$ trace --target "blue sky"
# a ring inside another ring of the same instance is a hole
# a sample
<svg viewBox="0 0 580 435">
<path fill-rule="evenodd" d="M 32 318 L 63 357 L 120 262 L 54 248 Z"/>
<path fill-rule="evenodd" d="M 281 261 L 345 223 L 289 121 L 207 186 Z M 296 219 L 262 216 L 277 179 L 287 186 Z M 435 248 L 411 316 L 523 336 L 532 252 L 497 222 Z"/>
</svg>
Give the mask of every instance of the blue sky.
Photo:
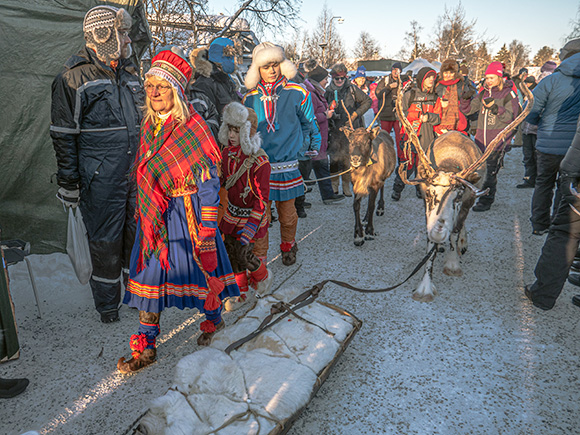
<svg viewBox="0 0 580 435">
<path fill-rule="evenodd" d="M 572 30 L 569 23 L 575 16 L 580 2 L 576 0 L 510 0 L 506 1 L 462 0 L 467 20 L 477 19 L 475 27 L 479 35 L 485 32 L 486 37 L 495 37 L 496 41 L 491 45 L 491 50 L 495 53 L 503 43 L 508 43 L 515 39 L 519 40 L 530 47 L 532 56 L 544 45 L 558 49 L 562 46 L 565 36 Z M 344 18 L 344 23 L 336 26 L 348 49 L 352 49 L 361 31 L 366 30 L 380 43 L 382 56 L 393 57 L 403 45 L 404 33 L 410 29 L 410 21 L 417 20 L 423 28 L 421 38 L 423 42 L 427 42 L 436 22 L 438 16 L 443 14 L 445 5 L 450 8 L 456 6 L 458 2 L 442 2 L 418 0 L 410 1 L 385 1 L 369 0 L 359 3 L 352 0 L 333 0 L 328 2 L 329 9 L 337 16 Z M 302 5 L 300 14 L 303 21 L 299 23 L 301 30 L 312 30 L 322 9 L 324 1 L 311 1 L 305 0 Z M 235 12 L 239 3 L 234 0 L 209 0 L 209 9 L 216 13 L 230 14 Z M 277 38 L 270 35 L 265 36 L 275 42 L 283 42 L 285 37 L 291 37 L 294 29 L 289 29 L 286 33 Z"/>
</svg>

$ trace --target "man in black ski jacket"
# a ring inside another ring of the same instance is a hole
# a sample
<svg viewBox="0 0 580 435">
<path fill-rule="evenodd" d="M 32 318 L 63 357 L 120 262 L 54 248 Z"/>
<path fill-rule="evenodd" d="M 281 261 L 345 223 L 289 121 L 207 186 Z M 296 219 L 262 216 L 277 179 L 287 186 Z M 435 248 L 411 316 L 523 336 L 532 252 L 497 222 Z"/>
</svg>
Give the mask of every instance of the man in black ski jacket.
<svg viewBox="0 0 580 435">
<path fill-rule="evenodd" d="M 560 189 L 562 197 L 555 216 L 550 225 L 548 235 L 535 269 L 536 280 L 532 286 L 525 286 L 525 293 L 535 306 L 544 310 L 551 310 L 561 292 L 578 249 L 580 238 L 580 120 L 579 117 L 576 132 L 571 145 L 560 164 Z M 580 294 L 572 298 L 574 304 L 580 306 Z M 570 274 L 570 282 L 578 283 L 577 275 Z"/>
<path fill-rule="evenodd" d="M 136 223 L 134 217 L 136 201 L 136 187 L 129 174 L 138 147 L 140 125 L 142 116 L 139 107 L 144 104 L 144 94 L 134 65 L 127 59 L 131 53 L 131 39 L 127 36 L 133 22 L 126 10 L 108 6 L 97 6 L 88 11 L 83 22 L 86 46 L 66 61 L 63 71 L 55 78 L 52 87 L 52 120 L 50 131 L 58 165 L 57 182 L 59 186 L 57 197 L 67 207 L 80 207 L 87 230 L 93 269 L 90 283 L 96 308 L 104 323 L 117 322 L 122 278 L 126 281 L 131 250 L 135 237 Z"/>
</svg>

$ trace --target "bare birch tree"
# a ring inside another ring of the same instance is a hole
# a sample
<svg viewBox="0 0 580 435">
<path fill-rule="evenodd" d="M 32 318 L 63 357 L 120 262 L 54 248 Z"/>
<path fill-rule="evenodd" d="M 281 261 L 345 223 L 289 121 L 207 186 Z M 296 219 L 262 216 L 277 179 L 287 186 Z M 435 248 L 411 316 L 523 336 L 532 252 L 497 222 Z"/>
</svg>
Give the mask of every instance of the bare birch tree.
<svg viewBox="0 0 580 435">
<path fill-rule="evenodd" d="M 510 75 L 514 75 L 518 73 L 520 68 L 527 66 L 529 62 L 529 55 L 530 51 L 529 47 L 524 45 L 521 41 L 513 40 L 508 46 L 508 54 L 506 66 L 507 71 Z"/>
<path fill-rule="evenodd" d="M 443 15 L 439 16 L 435 27 L 434 38 L 432 46 L 434 51 L 435 60 L 442 62 L 446 59 L 450 58 L 467 62 L 472 62 L 477 45 L 477 41 L 482 39 L 477 37 L 475 30 L 476 19 L 467 20 L 465 10 L 460 1 L 457 6 L 453 8 L 445 7 Z"/>
<path fill-rule="evenodd" d="M 334 64 L 344 60 L 346 56 L 346 51 L 342 39 L 338 33 L 335 22 L 335 16 L 325 3 L 317 21 L 317 27 L 312 32 L 308 34 L 305 45 L 304 56 L 316 59 L 322 67 L 329 68 Z"/>
<path fill-rule="evenodd" d="M 405 59 L 411 62 L 415 59 L 422 56 L 426 49 L 425 44 L 420 42 L 420 38 L 419 35 L 423 28 L 416 20 L 410 22 L 411 29 L 405 33 L 405 37 L 404 39 L 405 45 L 402 47 L 397 56 L 401 58 Z"/>
<path fill-rule="evenodd" d="M 571 33 L 567 35 L 566 40 L 570 40 L 578 38 L 580 38 L 580 6 L 579 4 L 576 15 L 573 20 L 570 20 Z"/>
<path fill-rule="evenodd" d="M 198 22 L 202 21 L 206 23 L 208 15 L 206 10 L 207 0 L 143 0 L 151 30 L 153 41 L 151 49 L 154 54 L 159 46 L 172 45 L 178 45 L 183 46 L 188 44 L 192 40 L 197 41 L 199 34 Z"/>
<path fill-rule="evenodd" d="M 304 58 L 304 54 L 306 43 L 307 37 L 307 33 L 301 33 L 296 30 L 292 37 L 290 37 L 288 41 L 280 45 L 283 47 L 286 57 L 293 62 L 298 62 Z"/>
</svg>

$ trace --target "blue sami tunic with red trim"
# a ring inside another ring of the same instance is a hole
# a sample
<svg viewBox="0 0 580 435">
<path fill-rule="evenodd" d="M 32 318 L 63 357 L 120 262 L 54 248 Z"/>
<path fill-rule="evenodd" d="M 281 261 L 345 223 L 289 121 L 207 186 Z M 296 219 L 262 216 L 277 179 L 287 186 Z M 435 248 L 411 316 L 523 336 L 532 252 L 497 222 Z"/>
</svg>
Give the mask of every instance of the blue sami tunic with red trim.
<svg viewBox="0 0 580 435">
<path fill-rule="evenodd" d="M 304 184 L 298 168 L 297 160 L 304 141 L 310 131 L 315 118 L 311 99 L 308 91 L 297 84 L 289 81 L 283 75 L 276 83 L 270 85 L 260 82 L 256 88 L 249 91 L 243 99 L 244 106 L 252 108 L 256 112 L 258 119 L 258 130 L 261 134 L 263 141 L 262 147 L 268 155 L 272 170 L 270 177 L 270 190 L 269 199 L 276 201 L 288 201 L 304 194 Z M 272 110 L 273 105 L 273 109 L 271 122 L 267 121 L 266 110 Z M 272 96 L 267 95 L 265 86 L 272 86 Z"/>
</svg>

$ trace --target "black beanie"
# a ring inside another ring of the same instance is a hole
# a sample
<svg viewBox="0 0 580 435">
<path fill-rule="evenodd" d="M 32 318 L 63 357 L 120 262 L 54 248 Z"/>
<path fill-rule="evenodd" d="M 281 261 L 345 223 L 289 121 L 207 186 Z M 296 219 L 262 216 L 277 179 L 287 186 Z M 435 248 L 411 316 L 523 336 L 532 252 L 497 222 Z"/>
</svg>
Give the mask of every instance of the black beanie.
<svg viewBox="0 0 580 435">
<path fill-rule="evenodd" d="M 392 70 L 396 68 L 399 68 L 397 69 L 402 70 L 402 67 L 400 62 L 395 62 L 392 66 L 391 70 Z"/>
<path fill-rule="evenodd" d="M 329 74 L 327 70 L 322 67 L 318 65 L 312 71 L 308 72 L 308 78 L 310 78 L 317 82 L 320 82 L 326 78 Z"/>
</svg>

